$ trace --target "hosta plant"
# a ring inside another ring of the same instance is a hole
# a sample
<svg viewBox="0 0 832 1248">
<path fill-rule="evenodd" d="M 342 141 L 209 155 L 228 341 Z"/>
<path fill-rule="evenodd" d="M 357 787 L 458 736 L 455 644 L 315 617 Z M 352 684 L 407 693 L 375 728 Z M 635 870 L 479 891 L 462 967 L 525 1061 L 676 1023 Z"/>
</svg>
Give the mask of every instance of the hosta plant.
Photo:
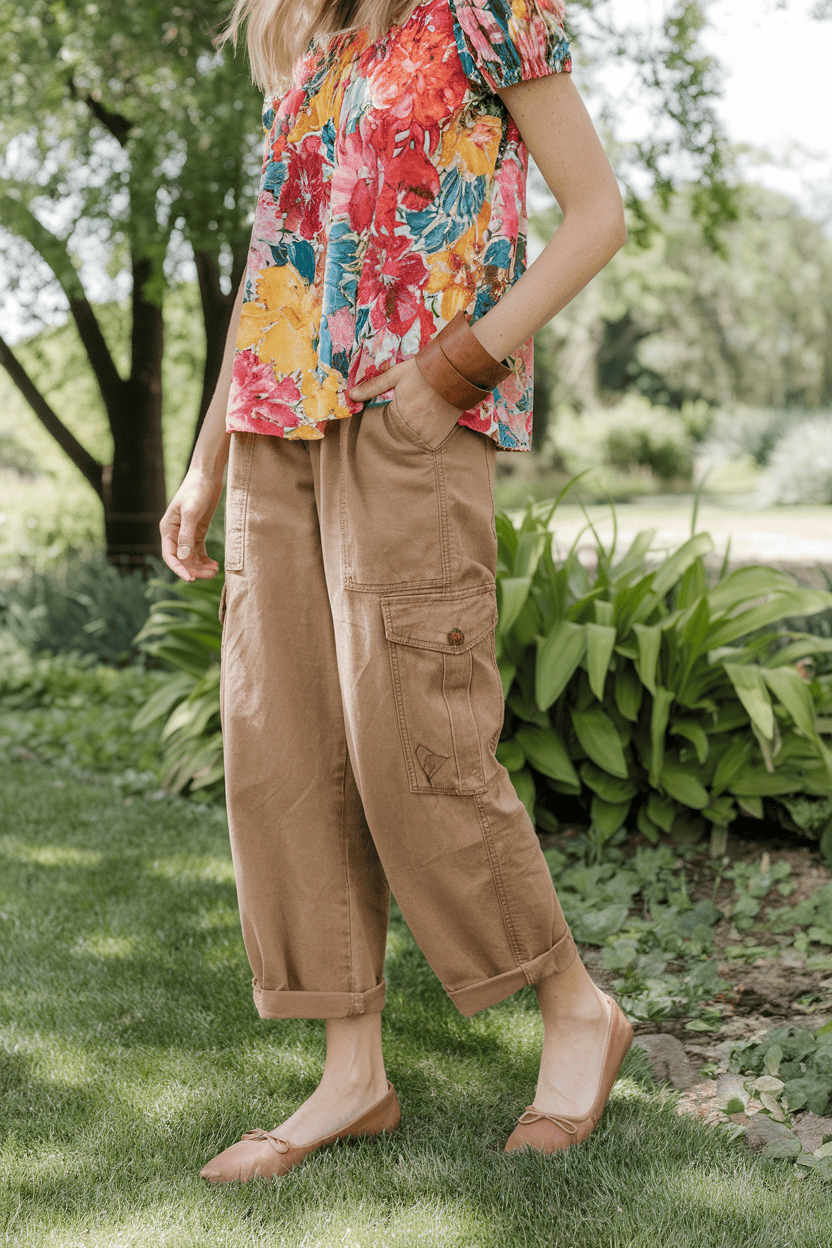
<svg viewBox="0 0 832 1248">
<path fill-rule="evenodd" d="M 695 840 L 709 830 L 716 848 L 739 811 L 762 818 L 764 797 L 801 793 L 820 796 L 832 793 L 832 752 L 821 734 L 817 712 L 824 698 L 821 683 L 806 678 L 804 659 L 832 648 L 831 640 L 803 633 L 785 635 L 776 625 L 787 616 L 808 616 L 832 606 L 829 592 L 803 588 L 782 571 L 760 566 L 741 567 L 708 586 L 703 556 L 714 548 L 708 533 L 697 533 L 665 559 L 651 553 L 656 529 L 640 532 L 621 558 L 596 539 L 597 565 L 592 573 L 578 560 L 576 543 L 561 563 L 554 558 L 550 525 L 555 505 L 530 504 L 516 527 L 505 513 L 496 517 L 499 551 L 497 657 L 506 699 L 506 715 L 498 753 L 538 828 L 554 829 L 566 796 L 585 808 L 593 856 L 600 857 L 605 844 L 622 839 L 625 827 L 635 827 L 654 843 L 664 834 Z M 823 852 L 832 856 L 832 830 L 822 837 Z"/>
<path fill-rule="evenodd" d="M 153 694 L 135 717 L 133 727 L 137 732 L 156 722 L 162 723 L 161 742 L 164 753 L 164 786 L 174 792 L 187 788 L 219 793 L 222 787 L 223 769 L 219 698 L 221 631 L 218 615 L 223 579 L 219 576 L 212 579 L 166 585 L 170 596 L 154 604 L 150 616 L 136 639 L 137 644 L 172 671 L 164 686 Z"/>
</svg>

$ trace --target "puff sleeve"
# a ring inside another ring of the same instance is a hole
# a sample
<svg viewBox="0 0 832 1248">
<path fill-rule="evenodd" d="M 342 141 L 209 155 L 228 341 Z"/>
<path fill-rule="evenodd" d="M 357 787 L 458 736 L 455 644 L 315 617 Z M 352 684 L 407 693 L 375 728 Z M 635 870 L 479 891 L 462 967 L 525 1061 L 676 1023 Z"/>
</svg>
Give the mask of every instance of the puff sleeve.
<svg viewBox="0 0 832 1248">
<path fill-rule="evenodd" d="M 495 91 L 522 81 L 559 72 L 570 72 L 572 67 L 569 44 L 564 31 L 564 0 L 450 0 L 455 38 L 463 68 L 469 80 L 476 85 Z"/>
</svg>

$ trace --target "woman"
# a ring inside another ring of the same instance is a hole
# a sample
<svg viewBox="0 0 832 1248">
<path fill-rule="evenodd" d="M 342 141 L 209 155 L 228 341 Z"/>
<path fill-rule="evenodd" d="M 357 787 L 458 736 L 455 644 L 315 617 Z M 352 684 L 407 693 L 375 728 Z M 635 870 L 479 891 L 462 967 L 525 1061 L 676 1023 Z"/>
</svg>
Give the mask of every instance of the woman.
<svg viewBox="0 0 832 1248">
<path fill-rule="evenodd" d="M 207 1164 L 201 1176 L 218 1183 L 286 1173 L 303 1157 L 337 1138 L 392 1131 L 401 1111 L 385 1072 L 380 1036 L 389 887 L 427 958 L 458 1010 L 469 1016 L 534 983 L 545 1027 L 536 1096 L 505 1145 L 553 1152 L 585 1139 L 599 1118 L 634 1032 L 617 1005 L 594 985 L 577 954 L 530 820 L 496 754 L 505 703 L 494 651 L 496 546 L 493 493 L 496 451 L 528 451 L 532 418 L 532 338 L 607 262 L 626 240 L 620 191 L 572 79 L 561 0 L 310 0 L 237 0 L 226 39 L 245 21 L 252 71 L 266 92 L 266 151 L 252 237 L 218 385 L 186 476 L 161 522 L 165 561 L 184 580 L 217 575 L 203 542 L 228 472 L 221 698 L 231 847 L 255 1004 L 261 1017 L 326 1019 L 327 1058 L 319 1087 L 289 1118 L 271 1130 L 254 1129 Z M 539 257 L 525 270 L 525 177 L 530 150 L 563 211 L 563 222 Z"/>
</svg>

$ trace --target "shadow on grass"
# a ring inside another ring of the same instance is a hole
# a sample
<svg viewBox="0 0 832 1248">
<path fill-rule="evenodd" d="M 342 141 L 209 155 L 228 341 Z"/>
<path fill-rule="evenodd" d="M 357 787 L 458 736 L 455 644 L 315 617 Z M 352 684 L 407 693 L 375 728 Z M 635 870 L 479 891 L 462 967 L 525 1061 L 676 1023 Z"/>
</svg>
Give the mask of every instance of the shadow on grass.
<svg viewBox="0 0 832 1248">
<path fill-rule="evenodd" d="M 319 1081 L 325 1050 L 323 1022 L 258 1019 L 252 1002 L 225 827 L 214 811 L 196 810 L 185 801 L 128 805 L 109 787 L 52 788 L 45 768 L 0 768 L 2 958 L 0 997 L 0 1170 L 4 1175 L 0 1209 L 10 1243 L 196 1245 L 351 1245 L 408 1248 L 415 1244 L 532 1245 L 565 1248 L 694 1248 L 777 1248 L 826 1242 L 828 1190 L 796 1181 L 790 1166 L 749 1157 L 742 1145 L 676 1113 L 673 1093 L 651 1087 L 638 1052 L 632 1050 L 600 1124 L 582 1147 L 558 1156 L 503 1154 L 503 1142 L 534 1093 L 542 1031 L 532 988 L 468 1019 L 458 1015 L 393 907 L 383 1028 L 388 1071 L 403 1104 L 403 1126 L 386 1140 L 361 1140 L 321 1150 L 285 1179 L 214 1188 L 197 1179 L 204 1162 L 253 1126 L 272 1127 L 289 1115 Z"/>
</svg>

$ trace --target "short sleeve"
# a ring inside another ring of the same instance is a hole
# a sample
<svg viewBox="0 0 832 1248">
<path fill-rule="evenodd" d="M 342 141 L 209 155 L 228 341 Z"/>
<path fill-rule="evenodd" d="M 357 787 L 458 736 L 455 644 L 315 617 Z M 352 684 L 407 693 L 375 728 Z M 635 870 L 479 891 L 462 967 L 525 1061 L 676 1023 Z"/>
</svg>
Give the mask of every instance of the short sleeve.
<svg viewBox="0 0 832 1248">
<path fill-rule="evenodd" d="M 494 91 L 523 81 L 559 72 L 571 72 L 572 66 L 569 44 L 564 31 L 564 0 L 450 0 L 456 42 L 464 71 L 471 82 Z"/>
</svg>

